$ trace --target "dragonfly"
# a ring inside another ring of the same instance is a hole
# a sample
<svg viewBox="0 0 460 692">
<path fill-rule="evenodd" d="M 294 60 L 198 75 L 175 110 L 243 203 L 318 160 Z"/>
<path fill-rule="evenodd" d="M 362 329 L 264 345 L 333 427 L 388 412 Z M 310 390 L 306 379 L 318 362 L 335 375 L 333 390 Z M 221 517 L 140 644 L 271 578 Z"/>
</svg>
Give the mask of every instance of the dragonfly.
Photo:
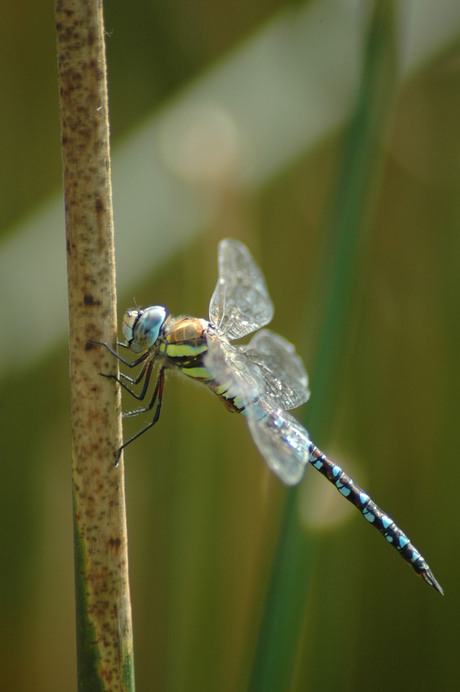
<svg viewBox="0 0 460 692">
<path fill-rule="evenodd" d="M 308 432 L 288 411 L 306 402 L 309 398 L 308 377 L 301 359 L 290 342 L 271 330 L 263 329 L 272 319 L 274 310 L 262 272 L 243 243 L 233 239 L 224 239 L 218 245 L 218 280 L 209 305 L 209 320 L 193 317 L 175 317 L 162 305 L 128 309 L 124 314 L 123 325 L 124 342 L 117 343 L 137 356 L 134 360 L 125 359 L 106 343 L 97 341 L 128 368 L 141 366 L 137 376 L 100 373 L 115 380 L 138 401 L 148 400 L 147 405 L 122 414 L 126 418 L 154 411 L 152 419 L 120 447 L 116 454 L 115 465 L 119 463 L 122 452 L 126 447 L 156 424 L 160 416 L 166 370 L 171 369 L 207 386 L 223 403 L 229 411 L 244 414 L 254 442 L 268 466 L 285 485 L 292 486 L 299 483 L 308 464 L 320 472 L 385 538 L 427 583 L 443 595 L 443 591 L 425 559 L 402 530 L 340 466 L 328 458 L 310 439 Z M 255 332 L 248 344 L 232 343 L 245 337 Z M 152 389 L 150 400 L 145 398 Z M 133 390 L 139 384 L 140 391 Z"/>
</svg>

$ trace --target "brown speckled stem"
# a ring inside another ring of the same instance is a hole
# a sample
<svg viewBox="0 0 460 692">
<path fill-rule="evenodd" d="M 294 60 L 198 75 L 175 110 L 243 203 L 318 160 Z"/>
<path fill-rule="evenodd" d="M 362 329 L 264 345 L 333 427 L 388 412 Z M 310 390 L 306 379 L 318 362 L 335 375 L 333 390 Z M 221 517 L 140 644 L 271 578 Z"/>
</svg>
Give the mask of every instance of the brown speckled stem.
<svg viewBox="0 0 460 692">
<path fill-rule="evenodd" d="M 72 437 L 72 466 L 74 509 L 77 639 L 79 689 L 134 690 L 131 611 L 129 592 L 126 521 L 122 462 L 116 469 L 113 465 L 114 453 L 122 443 L 120 395 L 113 381 L 99 376 L 100 371 L 109 372 L 116 367 L 114 359 L 107 357 L 107 351 L 91 343 L 90 338 L 116 343 L 116 305 L 107 90 L 102 2 L 97 0 L 56 0 L 57 45 L 68 271 Z"/>
</svg>

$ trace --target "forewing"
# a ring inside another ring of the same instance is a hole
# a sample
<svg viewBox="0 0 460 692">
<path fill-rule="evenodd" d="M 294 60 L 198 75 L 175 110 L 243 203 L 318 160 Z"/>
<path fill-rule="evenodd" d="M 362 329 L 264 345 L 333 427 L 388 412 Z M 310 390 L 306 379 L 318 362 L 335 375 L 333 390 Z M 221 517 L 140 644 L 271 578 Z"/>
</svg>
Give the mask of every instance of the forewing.
<svg viewBox="0 0 460 692">
<path fill-rule="evenodd" d="M 243 347 L 248 359 L 258 367 L 263 381 L 264 392 L 282 409 L 292 409 L 306 402 L 310 394 L 308 387 L 308 377 L 301 359 L 295 352 L 294 346 L 281 336 L 269 330 L 261 330 L 251 340 L 247 347 Z"/>
<path fill-rule="evenodd" d="M 219 332 L 231 340 L 239 339 L 269 323 L 273 316 L 274 309 L 266 287 L 264 277 L 244 244 L 232 239 L 225 239 L 219 243 L 218 258 L 219 278 L 210 302 L 209 311 L 210 322 Z"/>
</svg>

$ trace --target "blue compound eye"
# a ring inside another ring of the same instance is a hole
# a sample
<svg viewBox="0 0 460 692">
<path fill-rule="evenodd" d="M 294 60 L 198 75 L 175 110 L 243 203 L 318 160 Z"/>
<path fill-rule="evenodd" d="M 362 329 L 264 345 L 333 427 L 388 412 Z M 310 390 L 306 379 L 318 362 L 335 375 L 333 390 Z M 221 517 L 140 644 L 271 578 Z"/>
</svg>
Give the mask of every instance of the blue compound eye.
<svg viewBox="0 0 460 692">
<path fill-rule="evenodd" d="M 130 310 L 125 313 L 123 325 L 123 330 L 125 337 L 130 349 L 134 352 L 140 353 L 151 348 L 155 343 L 167 316 L 167 311 L 165 307 L 161 306 L 151 306 L 143 310 Z"/>
</svg>

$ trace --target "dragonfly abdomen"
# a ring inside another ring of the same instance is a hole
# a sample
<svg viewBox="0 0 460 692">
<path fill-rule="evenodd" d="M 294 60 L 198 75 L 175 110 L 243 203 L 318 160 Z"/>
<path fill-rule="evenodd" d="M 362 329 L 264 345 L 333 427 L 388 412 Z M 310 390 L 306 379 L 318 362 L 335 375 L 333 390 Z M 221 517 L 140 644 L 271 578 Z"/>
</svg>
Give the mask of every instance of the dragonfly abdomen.
<svg viewBox="0 0 460 692">
<path fill-rule="evenodd" d="M 411 542 L 407 536 L 396 524 L 393 519 L 383 512 L 367 493 L 362 490 L 340 467 L 329 459 L 311 442 L 309 460 L 313 466 L 335 486 L 344 497 L 358 508 L 369 523 L 375 527 L 425 581 L 443 594 L 442 589 L 432 573 L 427 563 L 421 554 Z"/>
<path fill-rule="evenodd" d="M 216 378 L 211 375 L 210 377 L 211 381 L 208 383 L 211 389 L 221 400 L 227 409 L 228 410 L 233 413 L 241 413 L 245 414 L 248 403 L 240 394 L 236 389 L 233 382 L 218 381 Z"/>
</svg>

